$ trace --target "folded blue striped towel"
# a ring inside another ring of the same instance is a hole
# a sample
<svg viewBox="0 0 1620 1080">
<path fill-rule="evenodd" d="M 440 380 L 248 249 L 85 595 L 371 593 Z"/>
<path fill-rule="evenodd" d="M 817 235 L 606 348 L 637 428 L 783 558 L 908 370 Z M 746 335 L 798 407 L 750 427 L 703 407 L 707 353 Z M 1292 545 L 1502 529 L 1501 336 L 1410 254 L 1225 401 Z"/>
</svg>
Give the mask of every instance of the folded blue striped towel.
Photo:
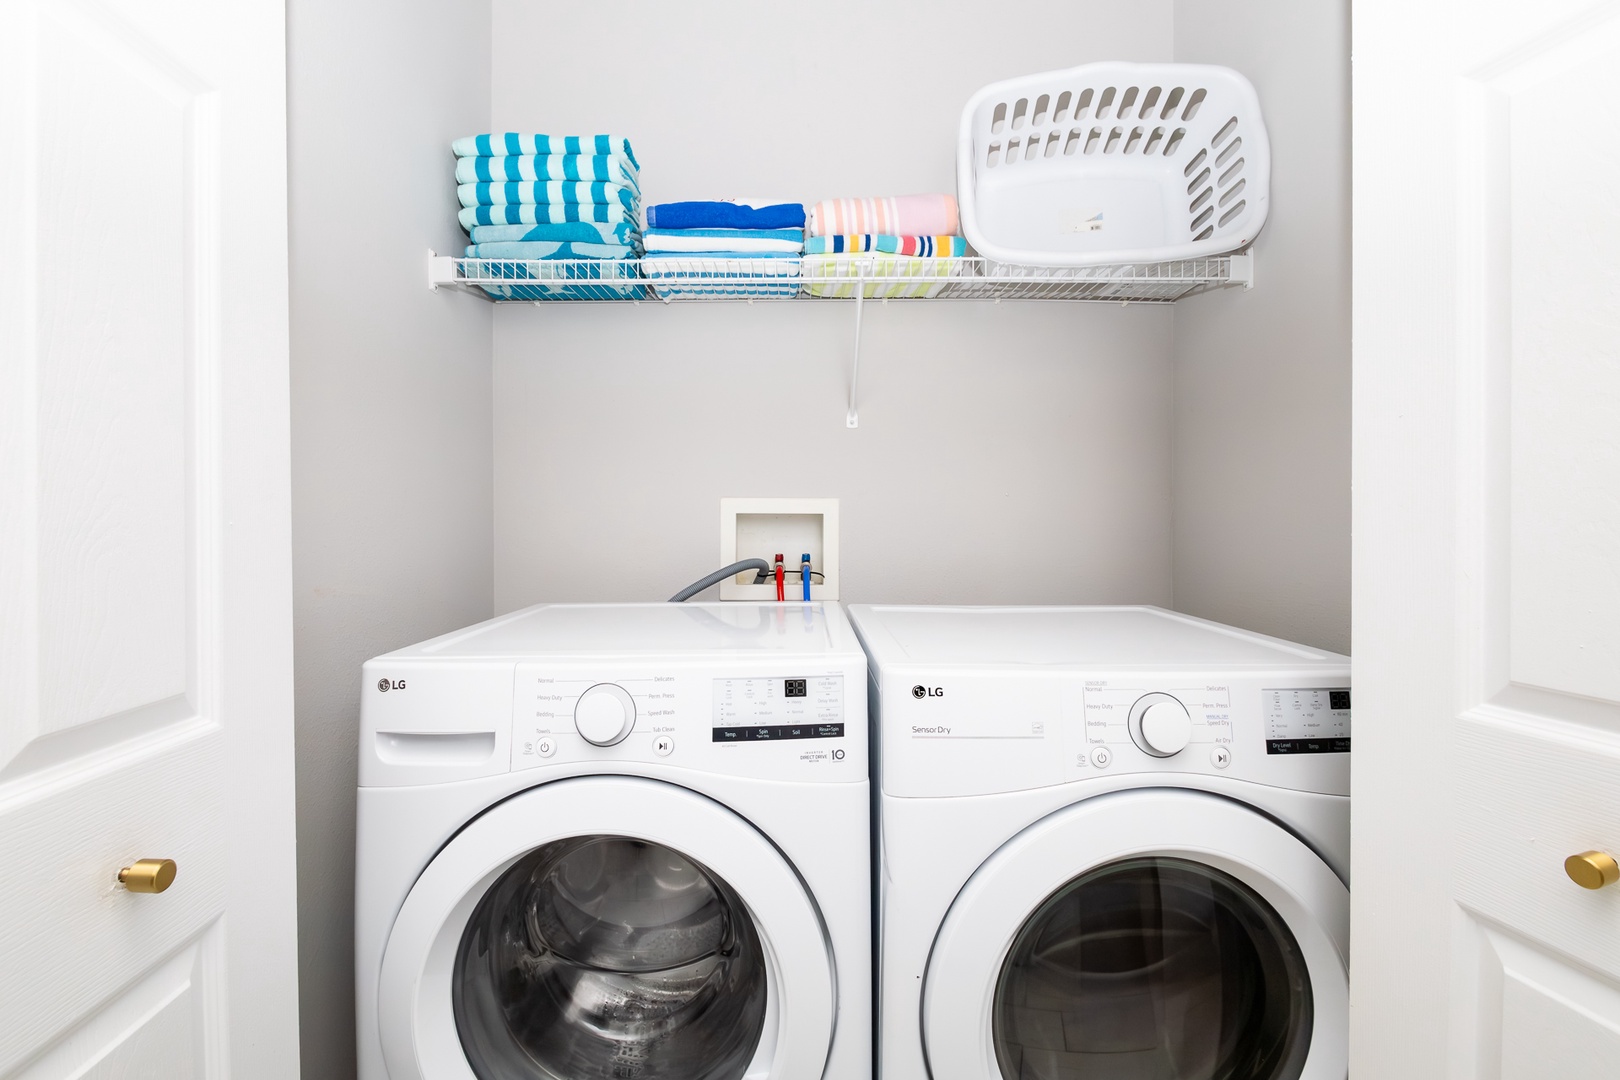
<svg viewBox="0 0 1620 1080">
<path fill-rule="evenodd" d="M 470 228 L 470 238 L 474 244 L 513 242 L 559 241 L 631 245 L 640 235 L 631 221 L 621 221 L 617 223 L 585 222 L 563 222 L 552 224 L 515 224 L 476 225 Z"/>
<path fill-rule="evenodd" d="M 565 262 L 547 261 L 483 263 L 472 277 L 493 300 L 609 300 L 641 298 L 646 294 L 635 263 L 616 260 L 595 260 L 584 262 Z"/>
<path fill-rule="evenodd" d="M 497 242 L 470 245 L 465 248 L 465 258 L 482 259 L 555 260 L 562 259 L 624 259 L 633 257 L 635 249 L 627 245 L 573 242 Z"/>
<path fill-rule="evenodd" d="M 629 223 L 634 231 L 639 231 L 639 213 L 633 208 L 614 201 L 609 204 L 569 203 L 548 204 L 514 203 L 495 205 L 481 205 L 463 208 L 458 215 L 462 227 L 469 230 L 480 225 L 546 224 L 568 222 L 591 222 L 608 224 Z"/>
<path fill-rule="evenodd" d="M 639 190 L 639 169 L 621 155 L 552 155 L 542 156 L 468 157 L 458 159 L 455 172 L 457 183 L 566 180 L 571 181 L 602 181 L 620 184 Z"/>
<path fill-rule="evenodd" d="M 667 229 L 697 229 L 714 228 L 761 229 L 804 228 L 806 219 L 803 204 L 787 203 L 757 207 L 729 202 L 709 202 L 699 201 L 659 204 L 648 207 L 647 222 L 649 226 Z"/>
<path fill-rule="evenodd" d="M 706 252 L 718 250 L 740 253 L 776 253 L 799 254 L 804 248 L 804 231 L 797 229 L 755 230 L 737 229 L 691 229 L 687 230 L 647 229 L 644 238 L 645 249 L 649 252 Z"/>
<path fill-rule="evenodd" d="M 514 133 L 476 135 L 457 139 L 452 144 L 452 152 L 459 157 L 484 157 L 569 154 L 600 155 L 623 154 L 633 165 L 637 163 L 628 139 L 613 135 L 571 136 L 529 135 Z"/>
<path fill-rule="evenodd" d="M 639 193 L 625 186 L 603 182 L 548 181 L 528 183 L 467 183 L 457 186 L 458 198 L 462 206 L 518 204 L 608 204 L 616 201 L 627 207 L 639 207 Z"/>
</svg>

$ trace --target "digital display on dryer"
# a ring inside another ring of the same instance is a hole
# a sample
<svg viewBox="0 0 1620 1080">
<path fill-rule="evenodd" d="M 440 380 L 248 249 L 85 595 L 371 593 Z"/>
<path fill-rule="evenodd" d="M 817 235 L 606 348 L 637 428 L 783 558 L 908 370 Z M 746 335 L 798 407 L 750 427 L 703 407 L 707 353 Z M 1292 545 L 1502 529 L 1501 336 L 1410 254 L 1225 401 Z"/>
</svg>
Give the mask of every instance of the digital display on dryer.
<svg viewBox="0 0 1620 1080">
<path fill-rule="evenodd" d="M 1349 688 L 1271 688 L 1262 690 L 1262 704 L 1265 711 L 1267 754 L 1272 755 L 1346 753 L 1350 751 L 1351 717 Z"/>
</svg>

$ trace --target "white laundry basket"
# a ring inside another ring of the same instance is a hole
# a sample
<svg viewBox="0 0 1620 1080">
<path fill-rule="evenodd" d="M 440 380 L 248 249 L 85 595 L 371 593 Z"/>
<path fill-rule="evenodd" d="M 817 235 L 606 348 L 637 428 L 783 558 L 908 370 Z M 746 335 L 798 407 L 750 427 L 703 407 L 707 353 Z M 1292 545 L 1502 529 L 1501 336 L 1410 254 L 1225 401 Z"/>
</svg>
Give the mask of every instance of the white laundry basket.
<svg viewBox="0 0 1620 1080">
<path fill-rule="evenodd" d="M 1238 250 L 1252 242 L 1266 219 L 1269 199 L 1270 147 L 1254 88 L 1241 74 L 1221 66 L 1106 62 L 1011 79 L 980 89 L 966 105 L 961 120 L 957 165 L 958 195 L 963 233 L 979 254 L 998 262 L 1063 267 L 1192 259 Z"/>
</svg>

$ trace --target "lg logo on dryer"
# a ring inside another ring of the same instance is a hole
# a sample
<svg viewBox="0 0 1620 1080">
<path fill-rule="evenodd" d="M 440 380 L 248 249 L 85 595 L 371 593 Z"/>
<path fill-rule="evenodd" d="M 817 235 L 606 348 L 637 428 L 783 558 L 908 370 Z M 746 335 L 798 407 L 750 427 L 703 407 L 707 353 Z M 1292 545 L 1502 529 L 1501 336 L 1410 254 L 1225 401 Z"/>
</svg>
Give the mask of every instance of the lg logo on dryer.
<svg viewBox="0 0 1620 1080">
<path fill-rule="evenodd" d="M 926 687 L 922 685 L 915 685 L 912 689 L 913 698 L 922 699 L 932 697 L 943 697 L 943 687 Z"/>
<path fill-rule="evenodd" d="M 387 692 L 390 690 L 403 690 L 407 688 L 405 679 L 391 680 L 385 678 L 379 680 L 377 684 L 377 689 L 381 692 Z"/>
</svg>

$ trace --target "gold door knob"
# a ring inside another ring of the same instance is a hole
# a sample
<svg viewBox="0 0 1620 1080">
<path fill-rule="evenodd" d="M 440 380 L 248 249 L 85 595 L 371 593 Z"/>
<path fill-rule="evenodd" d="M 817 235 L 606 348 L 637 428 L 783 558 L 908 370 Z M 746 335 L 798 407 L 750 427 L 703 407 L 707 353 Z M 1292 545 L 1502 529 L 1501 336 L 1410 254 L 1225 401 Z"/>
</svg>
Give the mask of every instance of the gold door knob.
<svg viewBox="0 0 1620 1080">
<path fill-rule="evenodd" d="M 118 871 L 117 879 L 129 892 L 154 894 L 164 892 L 173 882 L 177 874 L 177 864 L 171 859 L 142 859 Z"/>
<path fill-rule="evenodd" d="M 1601 851 L 1589 851 L 1566 858 L 1564 866 L 1567 874 L 1577 885 L 1590 890 L 1596 890 L 1620 880 L 1620 865 L 1612 855 Z"/>
</svg>

